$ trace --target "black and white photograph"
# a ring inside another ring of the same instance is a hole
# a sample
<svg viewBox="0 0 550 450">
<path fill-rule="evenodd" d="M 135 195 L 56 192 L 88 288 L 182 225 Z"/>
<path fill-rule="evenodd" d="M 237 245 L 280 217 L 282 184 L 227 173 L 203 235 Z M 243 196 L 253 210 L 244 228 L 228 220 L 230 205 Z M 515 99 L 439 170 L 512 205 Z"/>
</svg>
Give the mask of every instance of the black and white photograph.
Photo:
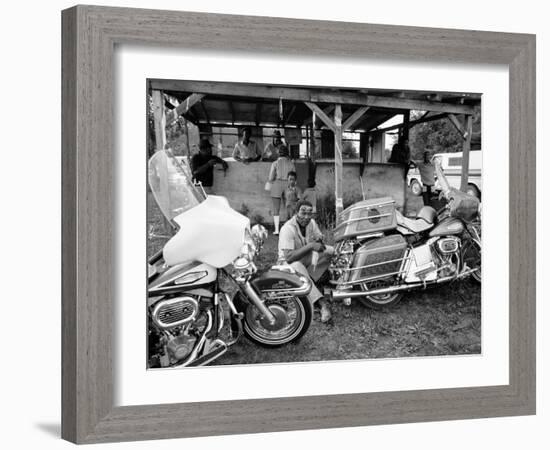
<svg viewBox="0 0 550 450">
<path fill-rule="evenodd" d="M 147 232 L 147 368 L 151 370 L 217 365 L 241 365 L 482 354 L 481 324 L 482 184 L 482 93 L 380 89 L 375 86 L 356 87 L 280 85 L 183 80 L 148 79 L 146 92 Z"/>
</svg>

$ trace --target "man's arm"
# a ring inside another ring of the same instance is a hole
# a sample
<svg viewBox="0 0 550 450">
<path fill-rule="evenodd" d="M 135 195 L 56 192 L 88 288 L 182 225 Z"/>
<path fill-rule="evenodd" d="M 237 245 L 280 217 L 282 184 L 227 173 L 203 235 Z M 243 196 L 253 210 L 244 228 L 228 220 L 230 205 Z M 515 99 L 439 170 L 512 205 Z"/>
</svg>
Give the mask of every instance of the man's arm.
<svg viewBox="0 0 550 450">
<path fill-rule="evenodd" d="M 213 156 L 212 159 L 213 159 L 217 162 L 215 163 L 221 163 L 224 168 L 224 170 L 228 168 L 228 163 L 224 160 L 221 158 L 217 156 Z"/>
<path fill-rule="evenodd" d="M 200 166 L 197 165 L 197 160 L 196 158 L 192 158 L 191 163 L 192 168 L 192 172 L 194 176 L 199 175 L 207 171 L 210 167 L 214 165 L 214 161 L 213 163 L 212 160 L 207 161 L 206 163 Z"/>
<path fill-rule="evenodd" d="M 259 161 L 261 159 L 262 155 L 258 144 L 254 141 L 254 145 L 255 149 L 256 157 L 251 160 L 255 161 Z"/>
<path fill-rule="evenodd" d="M 241 161 L 240 152 L 238 145 L 238 143 L 236 143 L 232 155 L 233 158 L 237 161 Z"/>
<path fill-rule="evenodd" d="M 313 251 L 322 252 L 325 248 L 323 244 L 319 242 L 312 242 L 298 249 L 293 250 L 287 249 L 282 249 L 285 256 L 285 260 L 290 263 L 300 260 L 306 256 Z"/>
</svg>

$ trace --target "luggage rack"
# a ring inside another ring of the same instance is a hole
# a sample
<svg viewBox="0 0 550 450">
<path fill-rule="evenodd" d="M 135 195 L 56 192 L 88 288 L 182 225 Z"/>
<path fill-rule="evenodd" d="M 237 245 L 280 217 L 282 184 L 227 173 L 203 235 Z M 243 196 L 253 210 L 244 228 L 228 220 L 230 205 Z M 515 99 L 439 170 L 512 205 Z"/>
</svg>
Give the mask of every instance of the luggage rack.
<svg viewBox="0 0 550 450">
<path fill-rule="evenodd" d="M 409 261 L 413 258 L 411 252 L 407 252 L 407 255 L 401 258 L 394 259 L 352 268 L 343 268 L 337 269 L 342 273 L 342 277 L 345 277 L 346 275 L 358 270 L 366 269 L 386 264 L 390 264 L 395 263 L 401 261 L 400 267 L 398 271 L 389 272 L 356 280 L 343 282 L 341 285 L 342 287 L 346 287 L 380 279 L 386 278 L 389 276 L 396 276 L 403 274 L 407 272 L 406 266 Z"/>
</svg>

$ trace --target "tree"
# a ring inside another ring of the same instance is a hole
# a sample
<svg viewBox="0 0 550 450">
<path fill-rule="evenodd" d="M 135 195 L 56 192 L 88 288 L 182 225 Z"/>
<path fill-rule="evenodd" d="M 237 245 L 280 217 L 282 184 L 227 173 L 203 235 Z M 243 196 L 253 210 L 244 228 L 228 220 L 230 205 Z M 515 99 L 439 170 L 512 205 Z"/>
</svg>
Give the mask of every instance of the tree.
<svg viewBox="0 0 550 450">
<path fill-rule="evenodd" d="M 459 133 L 447 118 L 423 123 L 414 126 L 410 129 L 409 136 L 409 141 L 412 159 L 421 159 L 426 148 L 431 148 L 436 153 L 445 153 L 462 151 L 463 140 Z M 481 109 L 476 106 L 473 116 L 473 135 L 472 148 L 475 148 L 475 142 L 480 139 L 481 121 Z M 424 113 L 420 111 L 413 111 L 411 114 L 411 120 L 419 119 Z"/>
</svg>

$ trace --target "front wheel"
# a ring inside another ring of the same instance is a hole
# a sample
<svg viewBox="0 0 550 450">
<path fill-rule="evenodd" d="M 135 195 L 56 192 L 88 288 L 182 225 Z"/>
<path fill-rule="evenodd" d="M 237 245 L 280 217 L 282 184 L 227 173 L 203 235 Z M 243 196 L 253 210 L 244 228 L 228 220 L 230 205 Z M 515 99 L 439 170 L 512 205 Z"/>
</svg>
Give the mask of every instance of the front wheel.
<svg viewBox="0 0 550 450">
<path fill-rule="evenodd" d="M 464 241 L 462 248 L 462 258 L 463 266 L 467 266 L 471 269 L 476 269 L 471 275 L 474 280 L 478 283 L 481 283 L 482 274 L 481 273 L 481 246 L 479 241 L 469 238 Z"/>
<path fill-rule="evenodd" d="M 313 313 L 312 305 L 307 297 L 292 297 L 270 300 L 266 300 L 266 305 L 275 317 L 275 323 L 270 324 L 254 305 L 247 303 L 241 302 L 242 308 L 241 310 L 244 314 L 244 334 L 251 340 L 256 343 L 265 347 L 278 347 L 299 340 L 306 332 L 311 324 Z"/>
<path fill-rule="evenodd" d="M 467 194 L 475 197 L 479 200 L 481 199 L 481 194 L 479 190 L 476 185 L 469 183 L 466 189 L 466 192 Z"/>
</svg>

